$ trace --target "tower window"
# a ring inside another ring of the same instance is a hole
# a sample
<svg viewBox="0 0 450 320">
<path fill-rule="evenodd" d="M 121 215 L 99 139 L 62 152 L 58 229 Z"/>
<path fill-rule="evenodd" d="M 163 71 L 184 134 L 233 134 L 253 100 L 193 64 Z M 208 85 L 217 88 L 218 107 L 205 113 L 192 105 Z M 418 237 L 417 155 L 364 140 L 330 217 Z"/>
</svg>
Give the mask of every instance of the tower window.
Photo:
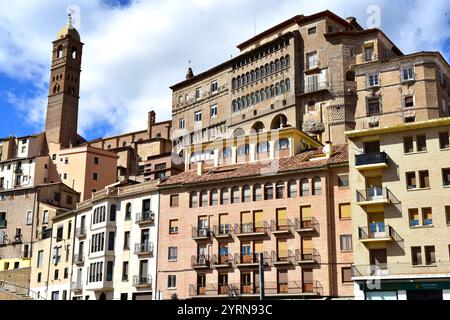
<svg viewBox="0 0 450 320">
<path fill-rule="evenodd" d="M 59 47 L 58 45 L 57 52 L 57 58 L 62 58 L 63 54 L 63 48 L 61 44 Z"/>
<path fill-rule="evenodd" d="M 72 59 L 77 59 L 77 49 L 76 48 L 72 48 Z"/>
</svg>

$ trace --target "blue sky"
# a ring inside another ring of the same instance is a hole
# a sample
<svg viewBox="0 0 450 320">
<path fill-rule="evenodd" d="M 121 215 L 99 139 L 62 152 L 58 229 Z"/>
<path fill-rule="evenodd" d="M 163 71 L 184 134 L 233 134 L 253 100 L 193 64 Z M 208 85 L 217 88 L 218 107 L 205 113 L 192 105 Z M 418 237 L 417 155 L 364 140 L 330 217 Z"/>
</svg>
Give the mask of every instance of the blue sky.
<svg viewBox="0 0 450 320">
<path fill-rule="evenodd" d="M 126 0 L 18 0 L 14 1 L 0 0 L 0 137 L 12 134 L 20 136 L 42 131 L 44 124 L 51 54 L 51 44 L 60 28 L 65 25 L 67 5 L 74 4 L 80 8 L 81 19 L 74 21 L 85 45 L 82 66 L 79 120 L 79 132 L 88 139 L 142 129 L 146 127 L 146 113 L 152 109 L 156 111 L 158 121 L 170 119 L 171 93 L 169 86 L 183 80 L 190 60 L 195 73 L 201 72 L 238 54 L 236 45 L 254 35 L 255 31 L 259 32 L 297 14 L 308 14 L 328 9 L 343 17 L 355 16 L 361 25 L 366 28 L 371 6 L 376 5 L 380 12 L 382 30 L 406 53 L 423 50 L 440 50 L 449 61 L 450 53 L 450 2 L 442 0 L 355 1 L 337 0 L 310 1 L 306 0 Z"/>
</svg>

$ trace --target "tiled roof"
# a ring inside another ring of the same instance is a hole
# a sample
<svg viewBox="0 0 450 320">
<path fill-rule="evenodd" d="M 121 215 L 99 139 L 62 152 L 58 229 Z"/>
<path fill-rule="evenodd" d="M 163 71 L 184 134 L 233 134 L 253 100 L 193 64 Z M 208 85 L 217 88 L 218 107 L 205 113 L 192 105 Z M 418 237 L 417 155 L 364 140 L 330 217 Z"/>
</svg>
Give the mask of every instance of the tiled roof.
<svg viewBox="0 0 450 320">
<path fill-rule="evenodd" d="M 322 154 L 321 150 L 313 150 L 300 153 L 294 156 L 279 158 L 278 167 L 272 167 L 272 161 L 263 161 L 255 163 L 238 164 L 211 168 L 206 168 L 203 175 L 199 176 L 196 169 L 182 172 L 174 176 L 169 177 L 166 181 L 162 182 L 158 187 L 167 187 L 175 185 L 201 184 L 225 180 L 243 179 L 260 176 L 265 176 L 282 174 L 297 171 L 312 170 L 324 167 L 330 165 L 344 164 L 348 162 L 348 150 L 347 145 L 339 145 L 333 147 L 333 154 L 329 159 L 325 159 L 310 161 L 310 157 Z M 274 162 L 275 166 L 278 163 Z"/>
</svg>

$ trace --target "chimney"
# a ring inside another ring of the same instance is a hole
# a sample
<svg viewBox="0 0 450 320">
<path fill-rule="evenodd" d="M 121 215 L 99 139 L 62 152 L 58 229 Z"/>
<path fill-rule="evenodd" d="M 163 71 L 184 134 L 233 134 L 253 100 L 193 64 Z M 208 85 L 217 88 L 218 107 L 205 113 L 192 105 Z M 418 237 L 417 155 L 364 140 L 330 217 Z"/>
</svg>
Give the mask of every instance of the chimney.
<svg viewBox="0 0 450 320">
<path fill-rule="evenodd" d="M 203 161 L 201 161 L 197 163 L 197 174 L 198 176 L 202 176 L 204 172 L 204 168 L 205 162 Z"/>
<path fill-rule="evenodd" d="M 333 153 L 333 149 L 332 151 L 333 146 L 331 141 L 327 141 L 326 140 L 325 145 L 323 149 L 323 153 L 325 153 L 327 159 L 329 159 Z"/>
<path fill-rule="evenodd" d="M 189 67 L 186 75 L 186 79 L 190 79 L 194 77 L 194 75 L 193 71 L 191 67 Z"/>
<path fill-rule="evenodd" d="M 348 23 L 353 24 L 356 22 L 356 18 L 354 17 L 347 17 L 346 20 Z"/>
<path fill-rule="evenodd" d="M 148 138 L 151 139 L 152 137 L 152 128 L 156 121 L 156 113 L 154 111 L 150 111 L 149 113 L 148 111 Z"/>
</svg>

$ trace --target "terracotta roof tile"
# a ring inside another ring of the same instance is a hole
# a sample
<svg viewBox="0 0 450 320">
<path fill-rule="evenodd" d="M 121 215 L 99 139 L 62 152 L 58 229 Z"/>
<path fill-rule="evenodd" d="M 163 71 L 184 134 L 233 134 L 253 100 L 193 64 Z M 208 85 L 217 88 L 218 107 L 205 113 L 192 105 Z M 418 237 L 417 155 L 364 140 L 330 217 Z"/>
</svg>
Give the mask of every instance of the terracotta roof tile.
<svg viewBox="0 0 450 320">
<path fill-rule="evenodd" d="M 174 185 L 178 185 L 193 184 L 232 179 L 247 178 L 256 176 L 273 175 L 285 173 L 290 171 L 314 169 L 329 165 L 344 163 L 348 162 L 348 150 L 347 145 L 339 145 L 333 147 L 333 153 L 330 159 L 324 159 L 309 161 L 310 157 L 321 154 L 321 150 L 312 150 L 300 153 L 294 156 L 280 158 L 278 162 L 266 161 L 262 161 L 255 163 L 237 164 L 210 168 L 206 168 L 204 174 L 199 176 L 196 169 L 182 172 L 176 175 L 170 177 L 158 186 L 163 187 Z"/>
</svg>

